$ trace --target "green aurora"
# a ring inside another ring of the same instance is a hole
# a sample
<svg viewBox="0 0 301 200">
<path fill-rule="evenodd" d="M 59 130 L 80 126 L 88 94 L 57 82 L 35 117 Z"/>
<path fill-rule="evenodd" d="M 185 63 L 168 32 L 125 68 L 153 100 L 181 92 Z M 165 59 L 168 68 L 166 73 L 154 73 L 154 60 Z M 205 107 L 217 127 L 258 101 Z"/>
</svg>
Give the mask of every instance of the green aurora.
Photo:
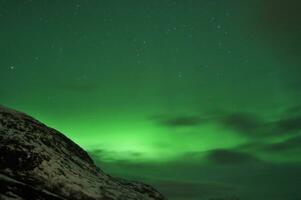
<svg viewBox="0 0 301 200">
<path fill-rule="evenodd" d="M 151 183 L 164 193 L 170 200 L 205 200 L 217 197 L 266 200 L 296 200 L 301 198 L 301 103 L 301 38 L 301 2 L 292 0 L 285 1 L 277 0 L 228 1 L 206 0 L 73 0 L 69 1 L 49 0 L 0 0 L 0 104 L 28 113 L 48 125 L 62 132 L 90 153 L 99 167 L 112 174 Z"/>
</svg>

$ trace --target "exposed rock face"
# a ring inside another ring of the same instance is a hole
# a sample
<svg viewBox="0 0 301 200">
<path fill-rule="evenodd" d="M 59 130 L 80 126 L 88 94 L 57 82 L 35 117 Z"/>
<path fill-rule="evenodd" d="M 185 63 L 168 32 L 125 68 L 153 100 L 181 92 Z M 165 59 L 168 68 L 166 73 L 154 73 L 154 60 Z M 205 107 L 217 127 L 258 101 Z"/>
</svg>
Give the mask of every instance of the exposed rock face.
<svg viewBox="0 0 301 200">
<path fill-rule="evenodd" d="M 166 199 L 158 192 L 150 186 L 136 182 L 129 182 L 118 178 L 114 178 L 106 174 L 95 166 L 93 162 L 86 152 L 73 142 L 62 134 L 55 130 L 50 128 L 25 114 L 5 108 L 0 106 L 0 200 L 5 199 L 36 199 L 55 200 L 59 199 L 86 200 L 162 200 Z"/>
</svg>

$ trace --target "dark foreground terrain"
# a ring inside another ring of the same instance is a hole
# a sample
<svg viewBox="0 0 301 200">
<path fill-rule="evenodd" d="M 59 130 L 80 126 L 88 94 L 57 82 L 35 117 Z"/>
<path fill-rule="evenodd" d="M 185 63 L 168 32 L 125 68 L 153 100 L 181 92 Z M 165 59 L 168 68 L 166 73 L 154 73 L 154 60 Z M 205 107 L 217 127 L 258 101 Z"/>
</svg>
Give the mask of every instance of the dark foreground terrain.
<svg viewBox="0 0 301 200">
<path fill-rule="evenodd" d="M 61 133 L 22 113 L 0 106 L 0 200 L 28 199 L 51 200 L 65 199 L 92 200 L 164 200 L 165 198 L 153 188 L 147 185 L 136 182 L 130 182 L 119 178 L 111 177 L 95 166 L 92 160 L 85 151 Z"/>
</svg>

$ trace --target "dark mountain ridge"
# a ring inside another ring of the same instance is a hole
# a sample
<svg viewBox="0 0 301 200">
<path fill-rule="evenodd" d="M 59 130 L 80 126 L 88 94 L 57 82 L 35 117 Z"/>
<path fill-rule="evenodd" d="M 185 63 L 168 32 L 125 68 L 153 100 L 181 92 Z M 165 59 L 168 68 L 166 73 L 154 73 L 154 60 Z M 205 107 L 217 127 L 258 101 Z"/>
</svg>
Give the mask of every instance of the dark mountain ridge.
<svg viewBox="0 0 301 200">
<path fill-rule="evenodd" d="M 85 151 L 61 133 L 43 124 L 31 117 L 23 113 L 0 106 L 0 199 L 39 199 L 52 200 L 62 199 L 93 200 L 164 200 L 165 198 L 158 192 L 150 186 L 140 183 L 132 181 L 128 181 L 108 175 L 96 166 L 93 161 Z"/>
</svg>

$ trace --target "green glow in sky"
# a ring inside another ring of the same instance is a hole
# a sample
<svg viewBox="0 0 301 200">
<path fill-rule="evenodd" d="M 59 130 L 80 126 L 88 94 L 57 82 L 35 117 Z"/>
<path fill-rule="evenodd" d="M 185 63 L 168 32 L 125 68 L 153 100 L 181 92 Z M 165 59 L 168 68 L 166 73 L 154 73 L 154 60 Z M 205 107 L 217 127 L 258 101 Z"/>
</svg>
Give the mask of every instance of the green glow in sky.
<svg viewBox="0 0 301 200">
<path fill-rule="evenodd" d="M 149 182 L 159 188 L 172 200 L 189 200 L 234 193 L 243 199 L 263 199 L 261 190 L 265 190 L 265 199 L 294 200 L 301 195 L 295 188 L 301 181 L 294 178 L 301 174 L 300 161 L 301 132 L 300 26 L 300 2 L 292 0 L 286 1 L 274 0 L 237 1 L 193 0 L 184 1 L 176 0 L 115 0 L 84 1 L 34 0 L 0 0 L 0 104 L 28 113 L 48 125 L 62 132 L 89 152 L 98 165 L 110 173 Z M 245 170 L 255 178 L 245 178 Z M 279 177 L 274 182 L 270 177 Z M 177 193 L 180 186 L 182 193 Z M 235 193 L 228 188 L 235 188 Z"/>
</svg>

